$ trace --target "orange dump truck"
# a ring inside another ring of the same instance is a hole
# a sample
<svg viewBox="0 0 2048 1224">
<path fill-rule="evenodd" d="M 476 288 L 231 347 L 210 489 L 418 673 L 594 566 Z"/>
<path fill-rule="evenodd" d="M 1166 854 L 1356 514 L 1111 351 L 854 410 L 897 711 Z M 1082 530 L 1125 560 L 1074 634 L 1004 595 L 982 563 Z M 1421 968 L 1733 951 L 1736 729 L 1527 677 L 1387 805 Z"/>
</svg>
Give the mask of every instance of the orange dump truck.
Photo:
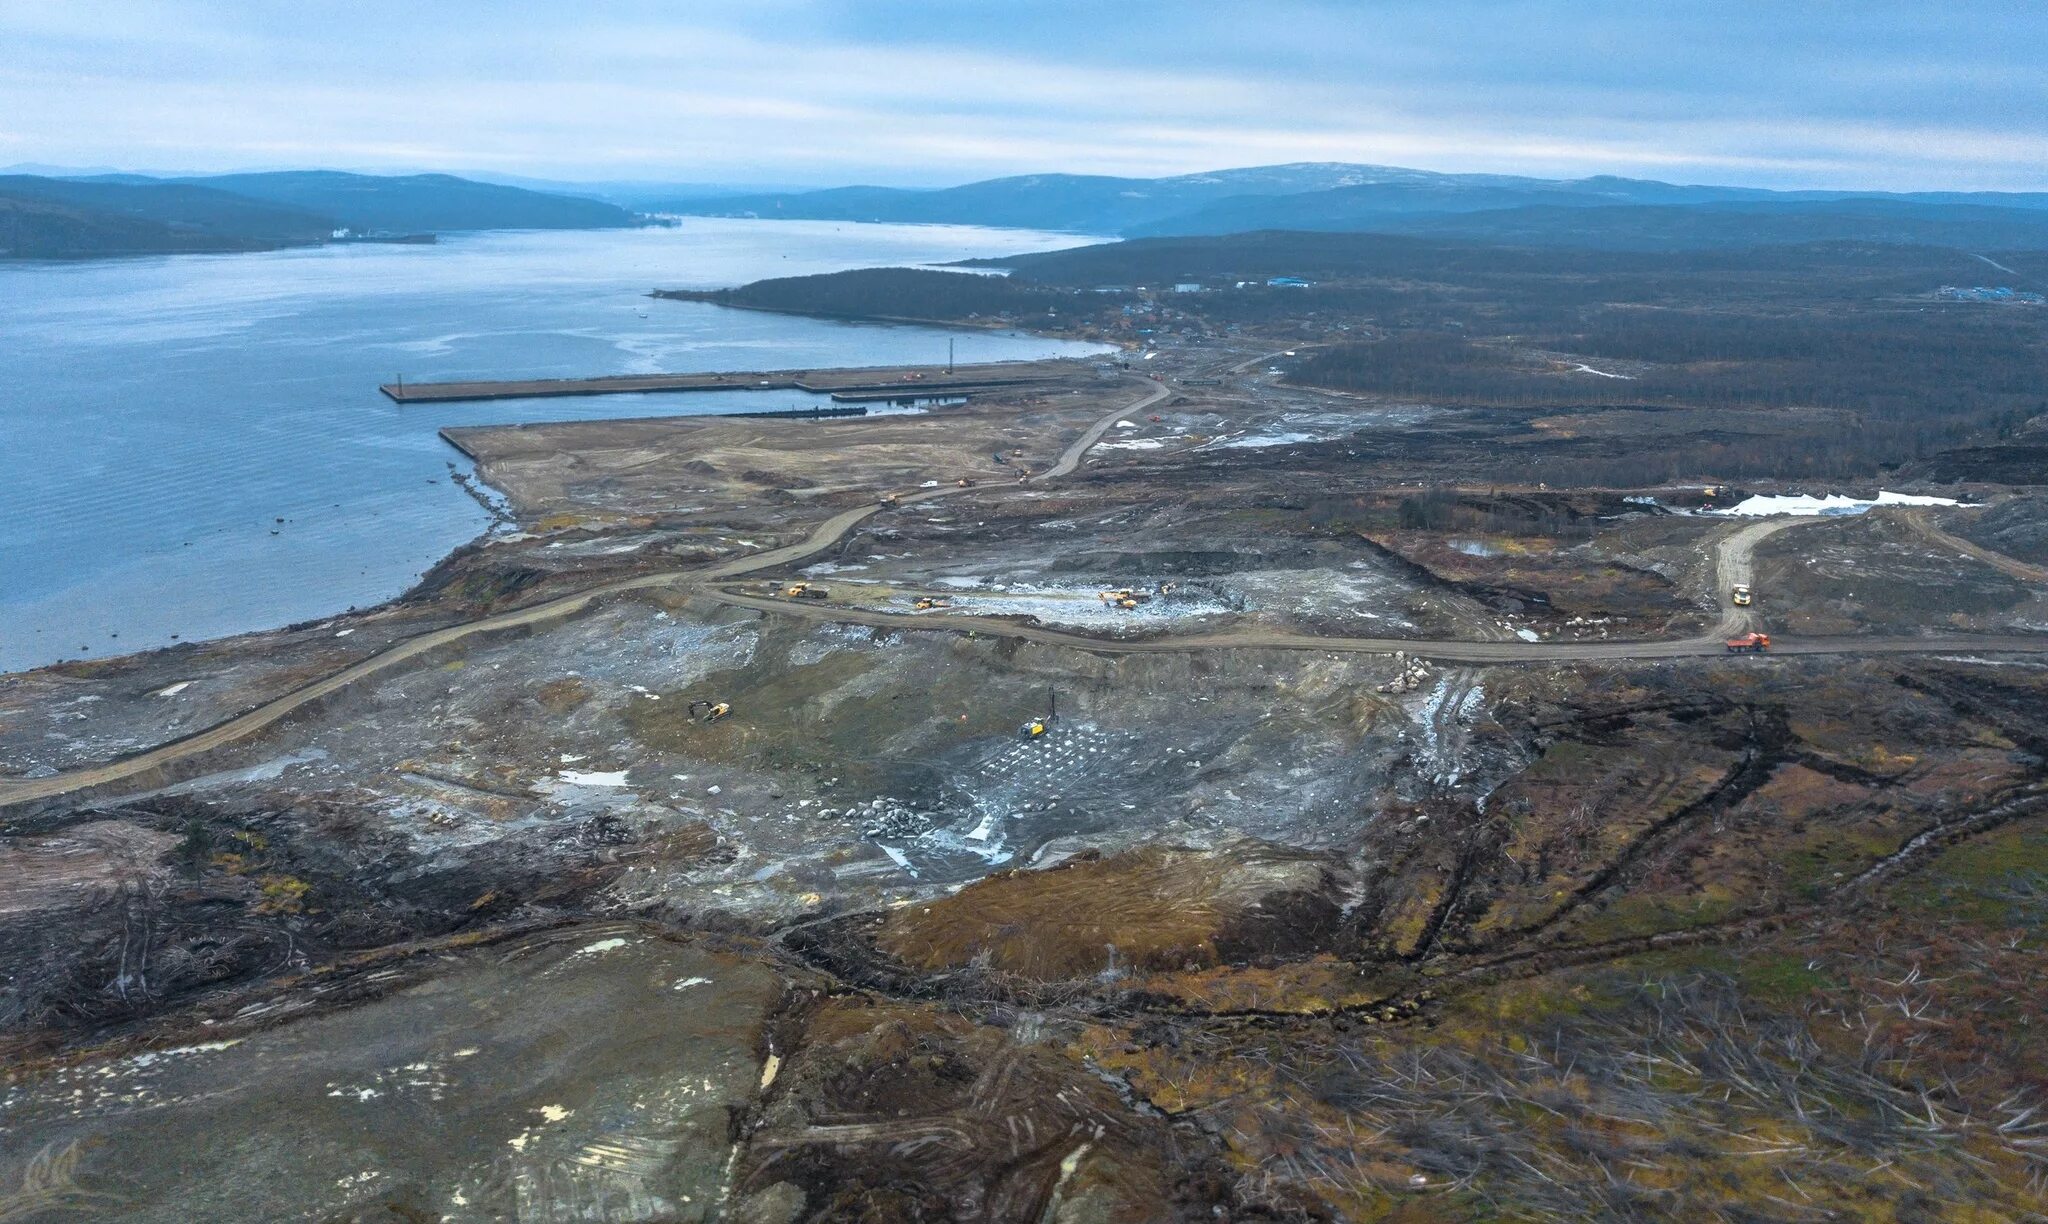
<svg viewBox="0 0 2048 1224">
<path fill-rule="evenodd" d="M 1739 637 L 1728 639 L 1724 642 L 1729 653 L 1763 653 L 1771 648 L 1771 639 L 1768 633 L 1750 632 Z"/>
</svg>

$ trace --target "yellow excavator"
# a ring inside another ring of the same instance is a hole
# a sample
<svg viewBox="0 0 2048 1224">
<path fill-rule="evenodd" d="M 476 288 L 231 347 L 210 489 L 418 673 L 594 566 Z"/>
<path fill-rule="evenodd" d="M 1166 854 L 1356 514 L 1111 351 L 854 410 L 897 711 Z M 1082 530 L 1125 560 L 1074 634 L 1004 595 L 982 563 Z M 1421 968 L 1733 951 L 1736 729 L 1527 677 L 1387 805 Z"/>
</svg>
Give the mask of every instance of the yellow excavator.
<svg viewBox="0 0 2048 1224">
<path fill-rule="evenodd" d="M 948 608 L 952 605 L 949 598 L 941 596 L 921 596 L 914 601 L 914 608 L 919 611 Z"/>
<path fill-rule="evenodd" d="M 691 703 L 687 711 L 689 716 L 705 723 L 715 722 L 729 715 L 732 707 L 729 702 L 719 701 L 699 700 Z"/>
</svg>

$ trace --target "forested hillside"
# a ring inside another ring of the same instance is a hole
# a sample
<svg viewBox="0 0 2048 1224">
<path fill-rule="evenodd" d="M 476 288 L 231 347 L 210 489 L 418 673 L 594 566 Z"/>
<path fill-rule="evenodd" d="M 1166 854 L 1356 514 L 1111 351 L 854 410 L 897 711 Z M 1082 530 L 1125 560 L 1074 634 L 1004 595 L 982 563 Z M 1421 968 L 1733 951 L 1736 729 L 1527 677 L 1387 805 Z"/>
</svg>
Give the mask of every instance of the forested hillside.
<svg viewBox="0 0 2048 1224">
<path fill-rule="evenodd" d="M 509 228 L 612 228 L 642 223 L 640 217 L 612 204 L 436 175 L 385 177 L 325 172 L 288 172 L 167 181 L 129 174 L 69 179 L 27 175 L 0 176 L 0 258 L 68 259 L 143 254 L 252 251 L 326 243 L 339 231 L 366 237 Z"/>
<path fill-rule="evenodd" d="M 262 250 L 321 241 L 335 228 L 331 219 L 302 209 L 252 199 L 204 186 L 152 182 L 118 183 L 50 179 L 31 176 L 0 176 L 0 258 L 69 258 L 161 252 Z"/>
<path fill-rule="evenodd" d="M 636 224 L 635 214 L 606 202 L 473 181 L 447 175 L 374 176 L 324 171 L 307 171 L 214 176 L 190 182 L 331 217 L 340 225 L 356 231 L 443 232 L 490 229 L 564 229 L 617 228 Z"/>
<path fill-rule="evenodd" d="M 1068 304 L 1071 295 L 1061 290 L 1016 282 L 1005 277 L 908 268 L 877 268 L 800 277 L 769 279 L 732 289 L 702 292 L 658 291 L 656 296 L 825 316 L 965 321 L 985 316 L 1017 317 L 1055 315 Z"/>
</svg>

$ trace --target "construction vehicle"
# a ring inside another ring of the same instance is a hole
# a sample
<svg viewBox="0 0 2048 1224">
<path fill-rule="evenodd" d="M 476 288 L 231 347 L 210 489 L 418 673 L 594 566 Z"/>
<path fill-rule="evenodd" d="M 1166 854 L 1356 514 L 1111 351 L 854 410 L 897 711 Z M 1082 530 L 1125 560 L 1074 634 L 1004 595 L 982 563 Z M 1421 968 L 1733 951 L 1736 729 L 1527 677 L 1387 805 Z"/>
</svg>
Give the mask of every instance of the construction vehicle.
<svg viewBox="0 0 2048 1224">
<path fill-rule="evenodd" d="M 900 506 L 901 502 L 900 495 L 895 493 L 889 493 L 879 499 L 879 504 L 885 508 L 895 508 Z"/>
<path fill-rule="evenodd" d="M 1738 583 L 1733 585 L 1731 593 L 1731 601 L 1734 606 L 1743 607 L 1751 606 L 1753 599 L 1752 591 L 1749 584 Z"/>
<path fill-rule="evenodd" d="M 914 607 L 917 611 L 948 608 L 952 605 L 949 598 L 941 596 L 921 596 L 915 600 Z"/>
<path fill-rule="evenodd" d="M 1048 715 L 1031 719 L 1024 724 L 1022 731 L 1025 739 L 1035 739 L 1047 734 L 1058 717 L 1056 690 L 1048 688 Z"/>
<path fill-rule="evenodd" d="M 1750 632 L 1739 637 L 1726 640 L 1725 644 L 1729 653 L 1764 653 L 1771 648 L 1771 638 L 1768 633 Z"/>
<path fill-rule="evenodd" d="M 719 701 L 699 700 L 691 702 L 687 711 L 689 717 L 707 723 L 715 722 L 730 714 L 731 706 L 729 702 Z"/>
<path fill-rule="evenodd" d="M 957 487 L 964 488 L 973 487 L 976 483 L 972 478 L 962 477 L 955 481 Z"/>
<path fill-rule="evenodd" d="M 1130 589 L 1099 592 L 1099 597 L 1106 605 L 1122 610 L 1132 610 L 1138 607 L 1143 598 Z"/>
<path fill-rule="evenodd" d="M 825 589 L 815 587 L 807 581 L 801 581 L 789 585 L 783 589 L 782 594 L 789 598 L 822 600 L 828 598 L 828 593 Z"/>
</svg>

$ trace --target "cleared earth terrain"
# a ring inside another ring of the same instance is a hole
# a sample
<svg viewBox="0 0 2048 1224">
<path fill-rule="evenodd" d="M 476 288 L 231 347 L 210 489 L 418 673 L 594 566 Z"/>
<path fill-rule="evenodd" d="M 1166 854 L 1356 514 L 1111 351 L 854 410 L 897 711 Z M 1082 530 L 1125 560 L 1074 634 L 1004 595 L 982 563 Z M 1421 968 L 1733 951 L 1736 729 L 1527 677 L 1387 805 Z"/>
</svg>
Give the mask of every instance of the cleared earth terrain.
<svg viewBox="0 0 2048 1224">
<path fill-rule="evenodd" d="M 909 416 L 810 421 L 690 419 L 466 430 L 457 437 L 518 516 L 391 606 L 278 632 L 0 678 L 0 1188 L 0 1219 L 955 1220 L 2006 1219 L 2048 1212 L 2041 957 L 2048 912 L 2048 628 L 2037 548 L 2048 513 L 2019 485 L 1942 482 L 1943 505 L 1820 519 L 1716 514 L 1780 483 L 1553 487 L 1517 473 L 1563 427 L 1445 399 L 1318 388 L 1286 376 L 1285 337 L 1217 333 L 1135 346 L 1131 360 Z M 1599 428 L 1649 447 L 1661 422 L 1621 412 Z M 1770 632 L 1769 653 L 1731 656 L 1725 638 Z"/>
</svg>

